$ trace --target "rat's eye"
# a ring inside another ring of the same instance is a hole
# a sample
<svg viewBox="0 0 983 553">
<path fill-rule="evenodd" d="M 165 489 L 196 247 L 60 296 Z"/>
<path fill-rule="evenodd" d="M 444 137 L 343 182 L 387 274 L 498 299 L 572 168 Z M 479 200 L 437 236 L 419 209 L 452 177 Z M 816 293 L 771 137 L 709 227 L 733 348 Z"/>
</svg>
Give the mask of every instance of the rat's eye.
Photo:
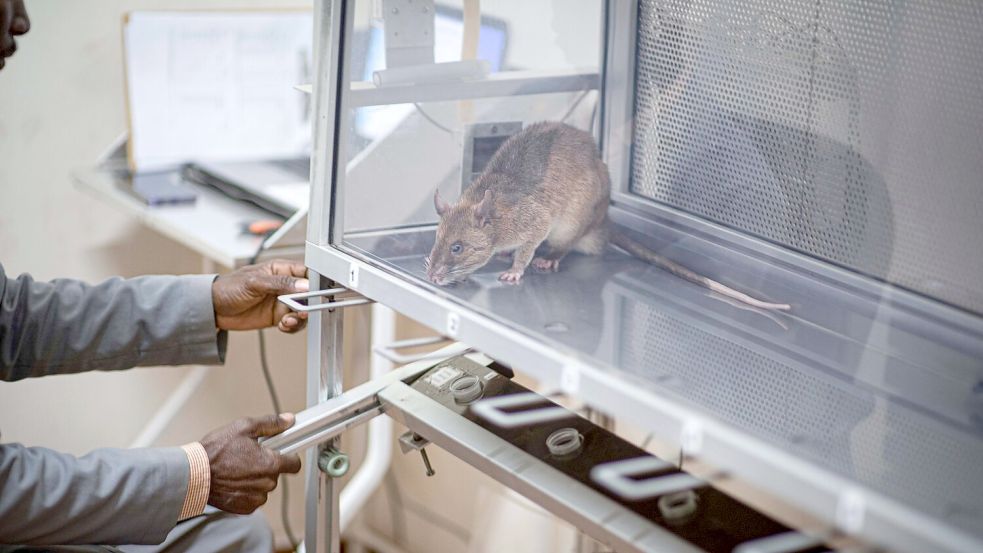
<svg viewBox="0 0 983 553">
<path fill-rule="evenodd" d="M 450 250 L 451 254 L 456 255 L 460 254 L 463 250 L 463 245 L 459 242 L 455 242 L 455 243 L 451 245 Z"/>
</svg>

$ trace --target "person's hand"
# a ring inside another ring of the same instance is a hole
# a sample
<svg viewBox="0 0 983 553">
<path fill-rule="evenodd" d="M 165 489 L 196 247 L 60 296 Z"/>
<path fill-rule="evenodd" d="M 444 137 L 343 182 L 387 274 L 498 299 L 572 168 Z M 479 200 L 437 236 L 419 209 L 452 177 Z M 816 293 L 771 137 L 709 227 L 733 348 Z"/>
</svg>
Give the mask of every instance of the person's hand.
<svg viewBox="0 0 983 553">
<path fill-rule="evenodd" d="M 306 323 L 307 314 L 294 312 L 276 300 L 278 295 L 308 291 L 309 284 L 306 278 L 307 268 L 301 263 L 282 260 L 275 260 L 244 267 L 227 275 L 219 276 L 212 285 L 212 294 L 216 323 L 220 330 L 248 330 L 259 329 L 275 325 L 283 332 L 295 332 L 303 328 Z"/>
<path fill-rule="evenodd" d="M 211 432 L 200 441 L 207 455 L 210 464 L 211 482 L 208 504 L 226 512 L 238 514 L 249 514 L 266 502 L 268 494 L 276 488 L 278 476 L 283 473 L 298 473 L 302 465 L 297 454 L 283 455 L 259 445 L 256 438 L 276 435 L 294 425 L 294 414 L 282 414 L 263 417 L 239 419 L 227 426 Z"/>
<path fill-rule="evenodd" d="M 23 0 L 0 0 L 0 70 L 5 66 L 6 59 L 14 54 L 17 48 L 14 37 L 27 33 L 30 29 L 30 23 Z"/>
</svg>

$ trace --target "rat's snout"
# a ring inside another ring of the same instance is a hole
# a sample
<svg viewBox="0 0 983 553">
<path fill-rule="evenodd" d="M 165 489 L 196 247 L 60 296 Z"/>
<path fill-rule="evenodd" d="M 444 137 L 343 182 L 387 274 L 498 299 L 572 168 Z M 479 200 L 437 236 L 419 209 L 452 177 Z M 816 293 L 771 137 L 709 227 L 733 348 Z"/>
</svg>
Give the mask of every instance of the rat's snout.
<svg viewBox="0 0 983 553">
<path fill-rule="evenodd" d="M 443 285 L 448 283 L 449 281 L 447 277 L 448 273 L 448 268 L 445 266 L 430 265 L 427 269 L 427 276 L 430 281 L 438 285 Z"/>
</svg>

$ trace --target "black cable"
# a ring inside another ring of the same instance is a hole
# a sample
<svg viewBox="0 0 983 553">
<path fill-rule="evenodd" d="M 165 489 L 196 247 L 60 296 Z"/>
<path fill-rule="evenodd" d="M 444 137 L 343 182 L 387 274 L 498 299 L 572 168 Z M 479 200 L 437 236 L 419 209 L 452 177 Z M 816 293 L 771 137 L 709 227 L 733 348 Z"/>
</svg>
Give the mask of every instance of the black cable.
<svg viewBox="0 0 983 553">
<path fill-rule="evenodd" d="M 279 400 L 268 365 L 264 332 L 261 328 L 258 333 L 261 368 L 275 413 L 279 414 L 283 412 L 281 408 Z"/>
<path fill-rule="evenodd" d="M 419 113 L 428 121 L 436 127 L 450 134 L 453 134 L 453 131 L 449 128 L 443 125 L 437 121 L 424 111 L 422 107 L 417 103 L 413 103 L 414 106 Z"/>
<path fill-rule="evenodd" d="M 261 368 L 272 405 L 276 414 L 282 413 L 281 406 L 270 371 L 267 356 L 264 330 L 258 329 L 259 356 Z M 280 511 L 282 525 L 293 550 L 297 549 L 299 542 L 296 538 L 289 521 L 289 487 L 286 475 L 281 475 L 279 479 L 281 492 L 281 507 Z M 248 265 L 255 264 L 265 248 L 266 241 L 272 232 L 264 235 L 259 247 L 249 260 Z"/>
</svg>

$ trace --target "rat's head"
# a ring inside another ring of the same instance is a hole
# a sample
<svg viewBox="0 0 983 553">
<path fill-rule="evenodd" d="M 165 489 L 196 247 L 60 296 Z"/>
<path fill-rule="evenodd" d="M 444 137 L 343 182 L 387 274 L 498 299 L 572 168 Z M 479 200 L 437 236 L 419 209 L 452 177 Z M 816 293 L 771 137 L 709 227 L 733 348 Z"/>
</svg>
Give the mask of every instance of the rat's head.
<svg viewBox="0 0 983 553">
<path fill-rule="evenodd" d="M 494 202 L 491 190 L 486 190 L 482 200 L 474 204 L 467 204 L 462 201 L 454 205 L 449 204 L 441 199 L 437 192 L 434 196 L 434 204 L 440 219 L 436 234 L 436 241 L 427 260 L 427 277 L 436 284 L 445 285 L 464 280 L 472 273 L 487 263 L 495 253 L 492 235 L 491 223 Z"/>
</svg>

